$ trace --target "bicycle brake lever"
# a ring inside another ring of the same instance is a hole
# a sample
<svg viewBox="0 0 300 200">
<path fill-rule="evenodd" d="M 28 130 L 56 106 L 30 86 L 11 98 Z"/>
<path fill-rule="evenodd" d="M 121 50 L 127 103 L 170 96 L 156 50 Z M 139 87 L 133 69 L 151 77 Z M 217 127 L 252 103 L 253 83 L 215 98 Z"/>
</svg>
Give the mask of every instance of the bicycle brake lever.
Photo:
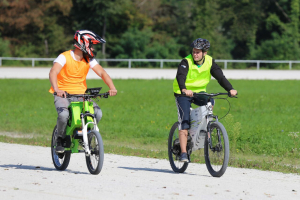
<svg viewBox="0 0 300 200">
<path fill-rule="evenodd" d="M 100 94 L 99 97 L 102 98 L 108 98 L 109 94 L 107 91 L 106 93 Z"/>
<path fill-rule="evenodd" d="M 66 92 L 64 93 L 66 94 L 65 98 L 70 98 L 70 94 Z M 58 94 L 55 92 L 52 94 L 56 96 Z"/>
</svg>

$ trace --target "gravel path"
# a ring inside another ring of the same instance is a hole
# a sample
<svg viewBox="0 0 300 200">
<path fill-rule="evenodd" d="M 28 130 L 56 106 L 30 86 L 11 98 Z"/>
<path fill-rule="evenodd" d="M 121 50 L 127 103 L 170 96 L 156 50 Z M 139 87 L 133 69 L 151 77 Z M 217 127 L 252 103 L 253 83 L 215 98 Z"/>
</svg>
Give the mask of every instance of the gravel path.
<svg viewBox="0 0 300 200">
<path fill-rule="evenodd" d="M 228 168 L 224 175 L 220 178 L 211 177 L 207 170 L 205 165 L 191 163 L 185 173 L 181 174 L 177 174 L 173 172 L 167 160 L 153 159 L 106 154 L 105 155 L 104 167 L 99 175 L 91 175 L 88 171 L 85 162 L 84 154 L 72 154 L 70 164 L 66 171 L 57 171 L 53 166 L 49 147 L 43 147 L 12 144 L 0 143 L 1 148 L 0 155 L 0 198 L 5 200 L 14 199 L 46 200 L 59 199 L 137 199 L 141 200 L 150 199 L 219 199 L 223 200 L 234 199 L 270 199 L 287 200 L 300 199 L 300 176 L 296 175 L 261 171 L 249 169 Z"/>
</svg>

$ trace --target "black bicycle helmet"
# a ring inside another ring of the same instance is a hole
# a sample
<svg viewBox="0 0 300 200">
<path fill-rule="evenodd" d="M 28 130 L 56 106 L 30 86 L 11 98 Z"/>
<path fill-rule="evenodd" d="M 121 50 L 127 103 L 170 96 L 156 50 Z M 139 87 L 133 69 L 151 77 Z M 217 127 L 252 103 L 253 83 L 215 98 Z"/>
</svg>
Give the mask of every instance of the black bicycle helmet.
<svg viewBox="0 0 300 200">
<path fill-rule="evenodd" d="M 205 51 L 205 52 L 208 51 L 209 47 L 210 49 L 210 44 L 208 40 L 200 38 L 199 38 L 195 40 L 191 43 L 190 47 L 191 46 L 193 48 L 199 49 Z"/>
</svg>

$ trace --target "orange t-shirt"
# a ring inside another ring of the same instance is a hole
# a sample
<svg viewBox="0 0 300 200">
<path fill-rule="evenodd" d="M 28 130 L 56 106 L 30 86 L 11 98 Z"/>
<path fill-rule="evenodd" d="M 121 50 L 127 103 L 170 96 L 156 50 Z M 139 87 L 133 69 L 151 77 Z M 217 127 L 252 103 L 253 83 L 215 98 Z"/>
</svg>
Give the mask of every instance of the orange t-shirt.
<svg viewBox="0 0 300 200">
<path fill-rule="evenodd" d="M 75 61 L 71 55 L 71 50 L 70 50 L 63 53 L 61 53 L 65 56 L 66 60 L 66 63 L 61 70 L 57 76 L 57 80 L 58 88 L 61 90 L 65 91 L 70 94 L 84 94 L 87 88 L 86 81 L 86 77 L 88 73 L 90 68 L 90 64 L 88 63 L 83 59 L 80 61 Z M 54 90 L 52 86 L 49 91 L 50 93 L 54 93 Z"/>
</svg>

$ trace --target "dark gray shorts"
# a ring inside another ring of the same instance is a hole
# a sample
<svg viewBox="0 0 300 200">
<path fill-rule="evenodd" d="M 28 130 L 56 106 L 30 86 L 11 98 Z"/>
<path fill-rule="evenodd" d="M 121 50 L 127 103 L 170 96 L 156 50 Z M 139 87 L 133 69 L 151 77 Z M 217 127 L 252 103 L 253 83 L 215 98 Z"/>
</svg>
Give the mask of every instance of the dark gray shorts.
<svg viewBox="0 0 300 200">
<path fill-rule="evenodd" d="M 202 106 L 207 104 L 207 98 L 198 98 L 183 96 L 177 96 L 179 97 L 175 97 L 175 100 L 177 107 L 178 114 L 179 130 L 185 130 L 190 128 L 190 112 L 191 104 L 193 103 L 197 105 L 198 106 Z M 215 100 L 211 99 L 212 105 L 214 105 L 214 101 Z"/>
</svg>

